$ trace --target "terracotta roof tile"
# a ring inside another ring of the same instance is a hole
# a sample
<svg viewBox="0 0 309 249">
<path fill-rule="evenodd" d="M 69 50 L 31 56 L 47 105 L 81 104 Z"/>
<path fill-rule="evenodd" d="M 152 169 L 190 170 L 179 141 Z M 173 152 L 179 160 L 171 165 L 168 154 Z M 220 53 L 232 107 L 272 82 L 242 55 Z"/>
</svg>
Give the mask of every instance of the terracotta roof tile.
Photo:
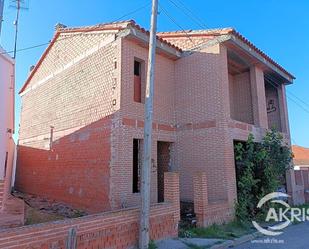
<svg viewBox="0 0 309 249">
<path fill-rule="evenodd" d="M 252 44 L 251 42 L 239 33 L 233 28 L 216 28 L 218 29 L 198 30 L 177 31 L 169 32 L 158 32 L 157 35 L 158 40 L 175 49 L 181 52 L 184 50 L 194 48 L 193 44 L 189 42 L 191 38 L 196 37 L 196 45 L 200 46 L 203 43 L 222 35 L 231 34 L 235 35 L 239 39 L 245 43 L 249 46 L 268 61 L 294 79 L 295 77 L 287 71 L 263 52 Z M 61 33 L 82 32 L 88 32 L 106 30 L 114 30 L 119 31 L 127 28 L 132 27 L 148 35 L 150 32 L 140 26 L 133 20 L 126 20 L 124 21 L 120 21 L 100 24 L 96 25 L 79 27 L 72 27 L 58 28 L 53 39 L 30 74 L 26 82 L 22 88 L 19 93 L 23 92 L 34 74 L 42 62 L 52 46 L 54 44 Z"/>
<path fill-rule="evenodd" d="M 297 165 L 309 165 L 309 148 L 302 147 L 294 145 L 293 147 L 292 145 L 292 149 L 294 156 L 294 164 Z"/>
<path fill-rule="evenodd" d="M 81 32 L 90 32 L 106 30 L 114 30 L 119 31 L 127 28 L 131 26 L 136 29 L 148 35 L 149 35 L 149 31 L 146 30 L 137 24 L 136 24 L 134 20 L 128 20 L 124 21 L 120 21 L 100 24 L 90 26 L 74 27 L 68 27 L 60 28 L 56 29 L 56 32 L 52 40 L 49 45 L 44 52 L 38 62 L 35 66 L 33 70 L 32 70 L 25 83 L 19 92 L 20 95 L 26 88 L 35 73 L 46 56 L 53 45 L 57 40 L 60 34 L 64 33 Z M 180 48 L 158 36 L 157 35 L 157 39 L 163 43 L 179 51 L 180 52 L 182 52 L 181 48 Z"/>
<path fill-rule="evenodd" d="M 159 32 L 158 35 L 164 39 L 171 41 L 173 41 L 177 39 L 178 38 L 185 38 L 187 39 L 200 36 L 214 36 L 210 39 L 216 39 L 217 35 L 218 36 L 229 34 L 235 35 L 236 37 L 246 44 L 263 57 L 269 62 L 274 65 L 293 79 L 295 79 L 295 78 L 292 74 L 287 71 L 279 64 L 272 59 L 265 53 L 258 48 L 246 38 L 238 32 L 233 28 L 229 27 L 225 28 L 220 28 L 204 30 L 191 30 L 185 31 L 163 32 Z M 181 43 L 180 43 L 176 41 L 174 42 L 181 47 Z M 194 46 L 192 43 L 191 48 L 191 50 Z M 184 47 L 187 48 L 189 47 Z"/>
</svg>

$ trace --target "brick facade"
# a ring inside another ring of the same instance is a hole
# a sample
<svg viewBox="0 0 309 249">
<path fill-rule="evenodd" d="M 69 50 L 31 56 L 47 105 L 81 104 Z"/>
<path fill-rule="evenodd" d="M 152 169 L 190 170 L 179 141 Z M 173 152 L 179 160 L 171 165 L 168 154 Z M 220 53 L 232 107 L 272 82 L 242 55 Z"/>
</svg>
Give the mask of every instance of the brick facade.
<svg viewBox="0 0 309 249">
<path fill-rule="evenodd" d="M 66 220 L 46 223 L 0 231 L 0 248 L 21 249 L 35 249 L 50 248 L 67 249 L 68 241 L 76 244 L 76 249 L 87 249 L 108 248 L 119 249 L 136 248 L 138 241 L 139 217 L 140 213 L 137 208 L 131 208 L 129 209 L 124 209 L 92 215 L 80 218 Z M 180 218 L 179 211 L 179 178 L 177 173 L 167 173 L 165 176 L 165 190 L 166 202 L 157 204 L 151 206 L 150 217 L 150 238 L 154 240 L 177 237 L 178 233 L 178 222 Z M 74 229 L 76 236 L 73 235 L 72 230 Z"/>
<path fill-rule="evenodd" d="M 205 172 L 201 172 L 196 174 L 193 178 L 194 184 L 194 211 L 196 215 L 197 221 L 197 226 L 201 227 L 205 227 L 215 223 L 220 224 L 228 222 L 232 220 L 234 216 L 234 211 L 228 202 L 223 200 L 215 202 L 209 203 L 208 192 L 207 176 Z"/>
<path fill-rule="evenodd" d="M 48 196 L 91 211 L 115 210 L 124 207 L 133 207 L 139 204 L 140 193 L 133 193 L 133 139 L 143 139 L 144 113 L 143 97 L 145 73 L 142 73 L 141 82 L 136 83 L 134 72 L 134 61 L 138 60 L 147 68 L 148 47 L 143 39 L 144 31 L 134 25 L 135 33 L 122 37 L 126 28 L 115 36 L 116 24 L 112 31 L 104 30 L 104 38 L 98 38 L 93 48 L 82 46 L 82 51 L 77 57 L 67 61 L 66 50 L 62 48 L 61 41 L 57 43 L 57 48 L 63 58 L 62 67 L 53 75 L 48 70 L 50 64 L 54 63 L 54 58 L 49 56 L 57 53 L 56 47 L 51 47 L 45 58 L 23 89 L 22 94 L 22 109 L 18 157 L 17 188 L 23 191 Z M 156 203 L 158 199 L 158 159 L 160 155 L 157 149 L 158 142 L 167 142 L 171 145 L 169 151 L 170 155 L 169 171 L 180 172 L 180 197 L 182 201 L 195 202 L 199 199 L 195 195 L 208 195 L 196 209 L 204 217 L 201 225 L 223 220 L 228 212 L 228 220 L 233 216 L 234 203 L 237 197 L 234 155 L 234 141 L 245 141 L 251 132 L 260 140 L 268 127 L 268 119 L 264 76 L 274 72 L 258 60 L 258 56 L 245 52 L 225 36 L 231 31 L 223 30 L 214 32 L 192 33 L 192 41 L 188 40 L 184 34 L 178 33 L 175 37 L 162 33 L 157 52 L 155 79 L 151 184 L 151 202 Z M 284 89 L 286 82 L 279 82 L 280 86 L 278 92 L 280 109 L 280 121 L 288 141 L 289 136 L 286 105 Z M 77 33 L 82 44 L 89 44 L 83 39 L 94 39 L 90 34 Z M 214 35 L 221 31 L 225 42 L 214 42 Z M 207 184 L 199 187 L 201 179 L 193 177 L 200 173 Z M 285 71 L 271 60 L 268 65 L 276 67 L 286 76 Z M 136 87 L 141 84 L 141 99 L 136 97 Z M 48 187 L 56 189 L 56 194 L 47 189 Z M 192 42 L 200 48 L 193 50 Z M 47 177 L 48 181 L 43 180 L 46 174 L 52 174 Z M 50 149 L 50 137 L 54 142 Z M 166 42 L 174 43 L 178 48 Z M 132 29 L 132 22 L 128 30 Z"/>
<path fill-rule="evenodd" d="M 21 128 L 20 126 L 18 153 L 16 181 L 16 188 L 21 191 L 38 195 L 65 202 L 79 208 L 94 212 L 110 210 L 110 202 L 109 198 L 110 186 L 111 132 L 114 109 L 112 102 L 113 97 L 111 93 L 113 85 L 114 68 L 113 61 L 117 54 L 115 42 L 109 44 L 67 68 L 64 72 L 60 72 L 49 79 L 48 73 L 52 73 L 53 68 L 48 67 L 54 63 L 53 49 L 42 65 L 42 71 L 35 76 L 33 81 L 45 79 L 48 80 L 22 97 Z M 67 39 L 58 43 L 54 50 L 61 46 L 61 42 L 65 48 Z M 68 59 L 62 50 L 63 62 Z M 30 88 L 36 85 L 31 81 Z"/>
<path fill-rule="evenodd" d="M 253 108 L 251 92 L 250 76 L 250 72 L 245 72 L 234 76 L 229 74 L 230 97 L 231 115 L 231 119 L 238 120 L 250 124 L 254 124 L 253 113 Z"/>
<path fill-rule="evenodd" d="M 2 205 L 4 200 L 4 182 L 2 179 L 0 182 L 0 209 L 2 209 Z"/>
</svg>

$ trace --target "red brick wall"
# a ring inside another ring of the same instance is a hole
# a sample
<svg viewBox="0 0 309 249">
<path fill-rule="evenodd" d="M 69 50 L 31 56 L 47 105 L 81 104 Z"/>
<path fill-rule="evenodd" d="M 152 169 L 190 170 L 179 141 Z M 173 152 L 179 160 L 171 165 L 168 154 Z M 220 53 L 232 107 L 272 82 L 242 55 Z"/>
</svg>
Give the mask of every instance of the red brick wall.
<svg viewBox="0 0 309 249">
<path fill-rule="evenodd" d="M 193 175 L 198 172 L 206 172 L 209 203 L 228 202 L 232 208 L 236 197 L 236 183 L 233 146 L 233 140 L 246 140 L 250 132 L 262 137 L 266 121 L 264 88 L 258 87 L 264 79 L 262 70 L 249 71 L 257 87 L 252 88 L 252 112 L 248 115 L 256 121 L 256 126 L 233 121 L 230 116 L 230 104 L 227 49 L 224 45 L 215 45 L 211 47 L 206 47 L 190 55 L 175 61 L 158 54 L 156 61 L 152 162 L 151 175 L 151 203 L 157 202 L 157 141 L 173 142 L 171 170 L 180 172 L 181 190 L 181 200 L 193 201 Z M 134 138 L 143 139 L 144 104 L 134 102 L 134 59 L 138 58 L 144 61 L 147 69 L 148 49 L 126 39 L 122 39 L 110 46 L 99 51 L 89 58 L 86 58 L 65 73 L 51 79 L 53 85 L 47 82 L 23 96 L 23 108 L 21 120 L 21 145 L 40 149 L 46 146 L 50 124 L 54 126 L 56 132 L 63 130 L 69 131 L 74 128 L 86 126 L 107 116 L 113 114 L 111 134 L 110 177 L 109 201 L 112 209 L 136 206 L 140 200 L 140 194 L 132 193 L 132 161 L 133 153 L 132 142 Z M 39 81 L 47 75 L 37 75 Z M 188 47 L 190 41 L 185 41 L 184 47 Z M 61 121 L 54 124 L 51 120 Z M 62 118 L 68 116 L 67 120 Z M 50 96 L 46 97 L 47 92 Z"/>
<path fill-rule="evenodd" d="M 309 192 L 308 194 L 309 188 L 309 168 L 305 167 L 303 167 L 299 170 L 295 170 L 294 172 L 295 178 L 295 183 L 299 189 L 299 187 L 303 187 L 300 189 L 303 190 L 301 194 L 305 195 L 303 197 L 306 203 L 308 203 L 309 201 Z"/>
<path fill-rule="evenodd" d="M 175 64 L 177 86 L 175 90 L 176 115 L 177 129 L 177 141 L 175 145 L 174 167 L 180 172 L 181 192 L 181 199 L 184 201 L 193 201 L 193 175 L 198 172 L 206 172 L 208 183 L 208 196 L 211 202 L 215 202 L 225 200 L 229 200 L 232 204 L 236 198 L 235 171 L 233 149 L 233 143 L 229 133 L 227 122 L 230 118 L 229 84 L 228 80 L 227 49 L 223 46 L 216 45 L 180 59 Z"/>
<path fill-rule="evenodd" d="M 295 179 L 296 185 L 304 185 L 302 174 L 302 171 L 300 170 L 296 170 L 295 173 Z"/>
<path fill-rule="evenodd" d="M 147 69 L 148 49 L 126 39 L 121 40 L 121 60 L 119 68 L 121 75 L 119 79 L 119 87 L 121 88 L 120 109 L 115 115 L 114 124 L 112 131 L 112 139 L 113 145 L 112 149 L 111 174 L 111 200 L 113 208 L 118 208 L 122 206 L 129 207 L 139 205 L 141 196 L 140 193 L 133 193 L 132 189 L 133 169 L 133 139 L 143 139 L 144 133 L 144 104 L 140 103 L 134 102 L 134 60 L 138 59 L 145 62 L 144 68 Z M 174 61 L 161 55 L 157 55 L 156 60 L 156 65 L 154 103 L 154 114 L 152 154 L 151 181 L 151 202 L 156 204 L 157 200 L 157 141 L 175 142 L 175 137 L 176 129 L 174 126 L 175 121 L 174 110 L 174 89 L 175 85 L 174 76 Z M 144 93 L 141 97 L 144 98 Z M 142 92 L 146 89 L 142 89 Z"/>
<path fill-rule="evenodd" d="M 304 185 L 305 195 L 304 193 L 305 197 L 305 202 L 308 203 L 309 203 L 309 170 L 308 168 L 306 169 L 301 170 L 302 172 L 303 179 Z"/>
<path fill-rule="evenodd" d="M 158 201 L 162 202 L 164 199 L 164 173 L 169 171 L 171 160 L 170 154 L 171 144 L 166 142 L 162 142 L 158 141 L 157 150 L 157 162 L 158 182 Z"/>
<path fill-rule="evenodd" d="M 100 43 L 101 35 L 89 34 L 82 37 L 78 33 L 75 38 L 63 40 L 56 43 L 22 96 L 22 107 L 17 162 L 16 187 L 20 191 L 47 197 L 64 202 L 75 207 L 91 212 L 110 210 L 110 187 L 111 135 L 112 119 L 119 107 L 118 91 L 114 84 L 117 80 L 117 74 L 119 67 L 115 69 L 115 63 L 119 58 L 117 47 L 118 41 L 110 42 L 101 47 L 93 45 Z M 79 43 L 73 46 L 86 46 L 73 52 L 67 49 L 69 41 Z M 51 125 L 53 129 L 52 147 L 50 147 L 51 135 Z M 74 65 L 73 54 L 79 61 Z M 53 65 L 55 60 L 60 64 Z M 54 75 L 50 75 L 54 67 Z M 90 52 L 86 49 L 92 48 Z"/>
<path fill-rule="evenodd" d="M 110 152 L 111 146 L 110 142 L 111 126 L 111 120 L 107 118 L 91 124 L 76 131 L 53 142 L 52 150 L 37 149 L 22 145 L 18 146 L 18 155 L 16 181 L 16 189 L 20 191 L 50 198 L 55 200 L 64 202 L 78 208 L 93 212 L 108 210 L 110 209 L 109 198 L 109 174 Z"/>
<path fill-rule="evenodd" d="M 253 117 L 253 113 L 252 98 L 251 91 L 250 72 L 245 72 L 235 75 L 229 74 L 230 99 L 231 113 L 231 118 L 235 120 L 241 121 L 246 123 L 253 124 L 254 122 Z"/>
<path fill-rule="evenodd" d="M 234 211 L 232 206 L 227 201 L 223 201 L 214 203 L 210 203 L 208 199 L 208 190 L 207 177 L 205 173 L 201 172 L 201 173 L 195 175 L 193 179 L 194 183 L 193 182 L 194 188 L 194 211 L 196 215 L 197 221 L 197 226 L 202 227 L 206 227 L 213 224 L 220 224 L 225 223 L 232 220 L 234 216 Z"/>
<path fill-rule="evenodd" d="M 140 213 L 138 209 L 126 209 L 93 215 L 80 218 L 42 224 L 0 231 L 0 248 L 21 249 L 38 249 L 49 248 L 66 249 L 69 228 L 76 228 L 76 235 L 77 249 L 96 249 L 98 248 L 121 249 L 131 248 L 137 245 L 138 239 L 138 228 Z M 179 209 L 179 182 L 177 173 L 168 173 L 165 177 L 166 202 L 152 206 L 150 216 L 150 238 L 156 240 L 173 237 L 176 237 L 178 233 Z"/>
<path fill-rule="evenodd" d="M 268 124 L 269 128 L 275 128 L 280 131 L 282 130 L 282 126 L 280 112 L 280 107 L 279 102 L 278 91 L 275 87 L 273 82 L 272 85 L 270 83 L 266 83 L 266 89 L 265 87 L 266 93 L 266 101 L 268 109 Z M 271 105 L 271 102 L 273 102 L 273 105 Z M 274 108 L 269 108 L 272 107 Z"/>
<path fill-rule="evenodd" d="M 262 128 L 268 128 L 268 122 L 266 106 L 265 82 L 264 77 L 264 73 L 262 69 L 254 65 L 253 64 L 250 68 L 250 74 L 252 102 L 253 112 L 254 124 L 259 127 Z"/>
<path fill-rule="evenodd" d="M 4 196 L 4 181 L 2 180 L 0 180 L 0 210 L 1 210 L 3 206 Z"/>
</svg>

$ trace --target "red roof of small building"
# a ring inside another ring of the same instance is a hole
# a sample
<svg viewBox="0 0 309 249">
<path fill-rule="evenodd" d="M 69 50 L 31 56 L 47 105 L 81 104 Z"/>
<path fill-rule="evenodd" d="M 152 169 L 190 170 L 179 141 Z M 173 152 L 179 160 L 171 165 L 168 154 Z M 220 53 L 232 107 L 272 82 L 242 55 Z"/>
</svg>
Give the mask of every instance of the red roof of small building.
<svg viewBox="0 0 309 249">
<path fill-rule="evenodd" d="M 292 149 L 294 156 L 294 164 L 298 166 L 305 166 L 303 165 L 309 166 L 309 148 L 307 148 L 299 146 L 294 145 L 293 144 Z"/>
</svg>

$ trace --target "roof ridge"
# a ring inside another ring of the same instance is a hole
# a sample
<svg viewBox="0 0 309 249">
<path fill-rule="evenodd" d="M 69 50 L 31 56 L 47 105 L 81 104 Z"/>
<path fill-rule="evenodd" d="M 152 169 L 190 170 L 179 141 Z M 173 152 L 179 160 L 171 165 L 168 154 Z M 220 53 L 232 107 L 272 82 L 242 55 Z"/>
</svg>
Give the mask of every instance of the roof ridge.
<svg viewBox="0 0 309 249">
<path fill-rule="evenodd" d="M 62 27 L 57 29 L 58 32 L 69 31 L 79 30 L 82 29 L 82 30 L 87 29 L 92 29 L 99 28 L 111 25 L 122 25 L 120 24 L 134 25 L 136 24 L 134 20 L 130 19 L 131 20 L 113 21 L 114 22 L 99 23 L 91 25 L 80 26 L 68 27 Z"/>
<path fill-rule="evenodd" d="M 209 35 L 216 36 L 226 35 L 230 34 L 235 36 L 254 50 L 259 54 L 266 60 L 272 64 L 280 70 L 288 75 L 292 80 L 295 79 L 295 76 L 287 71 L 287 70 L 273 59 L 267 54 L 260 49 L 244 36 L 240 33 L 234 28 L 230 27 L 226 27 L 228 28 L 207 29 L 203 30 L 192 30 L 188 32 L 184 31 L 160 32 L 159 31 L 158 36 L 164 39 L 175 38 L 181 37 L 182 36 L 186 36 L 189 38 L 188 36 L 192 35 L 193 36 L 205 36 Z"/>
<path fill-rule="evenodd" d="M 108 30 L 116 30 L 118 31 L 126 29 L 131 27 L 136 29 L 148 35 L 149 35 L 149 31 L 145 29 L 140 26 L 133 20 L 128 20 L 124 21 L 117 21 L 89 26 L 69 27 L 62 27 L 60 26 L 56 31 L 53 38 L 41 56 L 39 60 L 36 64 L 34 68 L 29 75 L 19 93 L 20 94 L 24 91 L 29 83 L 33 76 L 36 72 L 54 44 L 58 39 L 60 35 L 64 33 L 85 32 L 100 31 L 105 29 Z M 181 48 L 180 48 L 158 36 L 157 35 L 157 39 L 161 41 L 163 43 L 179 51 L 180 52 L 182 52 Z"/>
<path fill-rule="evenodd" d="M 194 34 L 201 33 L 201 34 L 205 33 L 209 33 L 226 31 L 231 32 L 235 30 L 234 28 L 230 27 L 226 27 L 222 28 L 218 28 L 202 29 L 195 29 L 197 30 L 192 29 L 188 30 L 184 30 L 168 31 L 158 32 L 159 36 L 161 33 L 162 35 L 167 34 L 184 34 L 182 33 Z"/>
</svg>

